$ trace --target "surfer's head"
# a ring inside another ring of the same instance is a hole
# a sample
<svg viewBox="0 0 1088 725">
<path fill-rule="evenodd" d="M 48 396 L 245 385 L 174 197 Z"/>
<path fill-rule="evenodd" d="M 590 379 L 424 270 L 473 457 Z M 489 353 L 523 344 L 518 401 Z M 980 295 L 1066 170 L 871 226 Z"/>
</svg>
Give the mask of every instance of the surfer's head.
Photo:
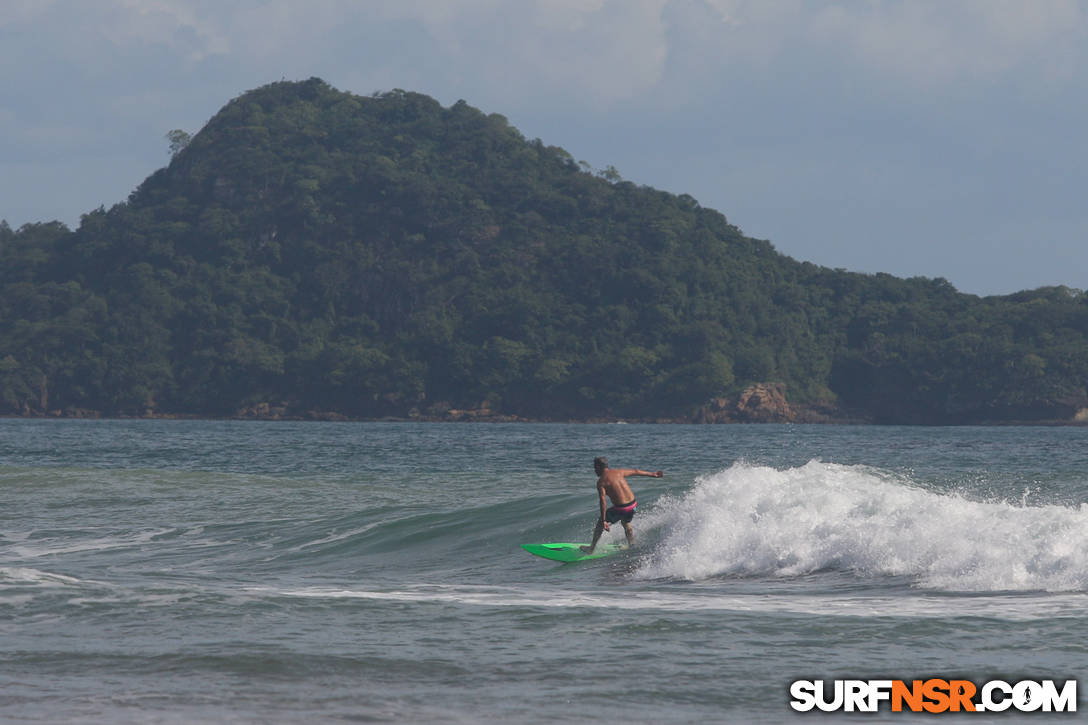
<svg viewBox="0 0 1088 725">
<path fill-rule="evenodd" d="M 603 474 L 607 467 L 607 461 L 606 457 L 601 456 L 594 459 L 594 470 L 598 476 Z"/>
</svg>

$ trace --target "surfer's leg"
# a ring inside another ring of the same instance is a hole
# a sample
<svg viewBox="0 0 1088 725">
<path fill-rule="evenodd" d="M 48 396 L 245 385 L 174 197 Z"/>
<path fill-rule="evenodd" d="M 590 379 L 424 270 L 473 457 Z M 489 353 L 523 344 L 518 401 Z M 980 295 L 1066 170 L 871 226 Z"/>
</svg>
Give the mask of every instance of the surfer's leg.
<svg viewBox="0 0 1088 725">
<path fill-rule="evenodd" d="M 588 547 L 582 545 L 581 549 L 586 553 L 593 553 L 594 550 L 604 530 L 604 521 L 599 519 L 594 530 L 592 542 Z"/>
<path fill-rule="evenodd" d="M 629 547 L 632 547 L 634 544 L 634 535 L 633 528 L 629 522 L 625 521 L 624 520 L 623 525 Z"/>
</svg>

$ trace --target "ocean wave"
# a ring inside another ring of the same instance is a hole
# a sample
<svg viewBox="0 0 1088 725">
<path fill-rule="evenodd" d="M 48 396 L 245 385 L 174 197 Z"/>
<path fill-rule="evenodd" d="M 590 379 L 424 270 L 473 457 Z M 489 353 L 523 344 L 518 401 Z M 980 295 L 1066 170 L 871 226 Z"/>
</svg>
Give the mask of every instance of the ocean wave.
<svg viewBox="0 0 1088 725">
<path fill-rule="evenodd" d="M 699 478 L 687 494 L 661 499 L 642 519 L 661 539 L 637 571 L 639 578 L 697 580 L 721 576 L 798 576 L 826 570 L 847 571 L 864 578 L 906 576 L 916 586 L 928 589 L 973 592 L 1016 591 L 1088 591 L 1088 504 L 1075 508 L 1055 505 L 1029 506 L 1022 502 L 973 500 L 963 493 L 933 492 L 907 479 L 864 466 L 847 466 L 814 461 L 803 466 L 784 470 L 738 463 L 723 471 Z"/>
<path fill-rule="evenodd" d="M 729 594 L 698 592 L 625 591 L 622 597 L 611 591 L 538 589 L 512 586 L 429 584 L 384 590 L 319 586 L 297 587 L 252 586 L 243 589 L 243 594 L 254 597 L 311 600 L 359 600 L 424 604 L 452 604 L 482 607 L 510 607 L 563 610 L 653 611 L 670 612 L 722 611 L 753 614 L 782 613 L 813 616 L 939 618 L 952 616 L 1021 621 L 1048 618 L 1080 617 L 1085 603 L 1085 594 L 1071 593 L 1043 598 L 1020 594 L 973 596 L 961 596 L 927 593 L 908 595 L 852 595 L 830 594 L 800 596 L 767 594 Z"/>
<path fill-rule="evenodd" d="M 0 585 L 11 583 L 59 587 L 84 584 L 82 580 L 74 577 L 44 571 L 27 567 L 0 567 Z"/>
</svg>

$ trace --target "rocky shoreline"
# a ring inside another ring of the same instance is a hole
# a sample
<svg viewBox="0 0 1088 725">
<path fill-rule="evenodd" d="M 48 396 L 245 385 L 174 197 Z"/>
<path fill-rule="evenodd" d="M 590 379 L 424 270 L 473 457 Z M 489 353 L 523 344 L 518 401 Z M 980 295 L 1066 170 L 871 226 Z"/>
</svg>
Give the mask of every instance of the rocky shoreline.
<svg viewBox="0 0 1088 725">
<path fill-rule="evenodd" d="M 816 404 L 792 404 L 787 400 L 785 383 L 768 382 L 751 385 L 734 398 L 713 398 L 688 416 L 627 418 L 623 417 L 553 418 L 524 417 L 495 410 L 486 402 L 472 408 L 454 408 L 440 404 L 423 411 L 414 408 L 403 415 L 376 417 L 353 417 L 335 411 L 294 409 L 287 404 L 260 403 L 240 409 L 231 415 L 223 416 L 165 412 L 149 408 L 138 414 L 105 414 L 100 411 L 82 408 L 59 409 L 46 412 L 27 410 L 21 415 L 10 415 L 2 417 L 38 419 L 137 419 L 204 420 L 305 421 L 341 422 L 364 421 L 394 422 L 567 423 L 744 424 L 828 424 L 871 425 L 884 423 L 844 411 L 832 403 Z M 1059 417 L 1042 417 L 940 422 L 931 425 L 985 425 L 1088 426 L 1088 408 L 1064 406 Z"/>
</svg>

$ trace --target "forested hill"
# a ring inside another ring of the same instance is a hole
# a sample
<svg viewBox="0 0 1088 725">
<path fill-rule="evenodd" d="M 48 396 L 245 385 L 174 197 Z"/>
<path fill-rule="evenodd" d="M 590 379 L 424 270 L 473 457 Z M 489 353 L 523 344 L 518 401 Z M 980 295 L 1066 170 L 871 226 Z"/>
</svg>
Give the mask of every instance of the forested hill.
<svg viewBox="0 0 1088 725">
<path fill-rule="evenodd" d="M 403 91 L 361 98 L 314 80 L 267 85 L 231 101 L 191 138 L 176 133 L 172 162 L 145 180 L 126 202 L 86 214 L 75 232 L 55 222 L 0 229 L 0 414 L 261 416 L 614 418 L 712 420 L 841 418 L 914 423 L 1073 419 L 1088 403 L 1088 302 L 1081 293 L 1058 287 L 993 299 L 960 294 L 945 281 L 855 274 L 797 262 L 743 233 L 694 199 L 622 181 L 614 171 L 593 172 L 560 148 L 525 138 L 501 116 Z"/>
</svg>

